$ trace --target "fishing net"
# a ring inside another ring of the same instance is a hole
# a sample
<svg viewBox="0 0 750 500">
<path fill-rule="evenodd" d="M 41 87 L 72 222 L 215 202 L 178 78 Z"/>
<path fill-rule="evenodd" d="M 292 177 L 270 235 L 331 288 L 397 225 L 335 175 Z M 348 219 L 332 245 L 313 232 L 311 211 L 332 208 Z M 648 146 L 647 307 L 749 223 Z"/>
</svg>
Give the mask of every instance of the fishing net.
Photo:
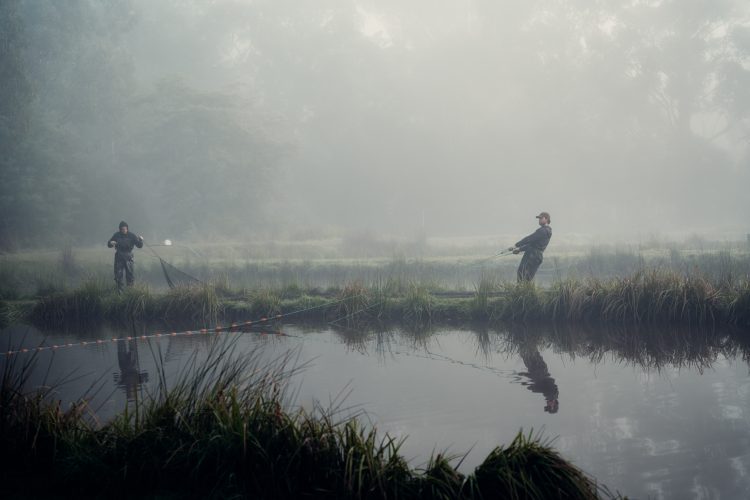
<svg viewBox="0 0 750 500">
<path fill-rule="evenodd" d="M 179 269 L 165 260 L 158 254 L 154 248 L 154 246 L 162 246 L 160 245 L 150 245 L 146 244 L 145 246 L 150 250 L 154 258 L 158 259 L 165 279 L 171 290 L 179 286 L 204 285 L 203 281 Z M 171 246 L 172 244 L 170 240 L 164 240 L 169 242 L 167 246 Z"/>
<path fill-rule="evenodd" d="M 188 286 L 192 285 L 203 284 L 203 282 L 197 278 L 180 270 L 160 257 L 158 257 L 165 278 L 169 287 L 174 288 L 177 286 Z"/>
</svg>

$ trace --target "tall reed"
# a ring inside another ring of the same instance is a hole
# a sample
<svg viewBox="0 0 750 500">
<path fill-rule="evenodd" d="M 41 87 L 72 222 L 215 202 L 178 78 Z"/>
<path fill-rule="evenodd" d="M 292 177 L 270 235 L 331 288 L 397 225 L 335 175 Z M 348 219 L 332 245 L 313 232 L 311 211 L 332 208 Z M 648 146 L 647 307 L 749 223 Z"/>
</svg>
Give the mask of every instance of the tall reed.
<svg viewBox="0 0 750 500">
<path fill-rule="evenodd" d="M 65 321 L 84 322 L 95 321 L 103 319 L 106 311 L 105 301 L 107 296 L 113 293 L 112 288 L 100 279 L 90 279 L 71 292 L 60 292 L 41 297 L 32 310 L 32 317 L 46 323 L 61 323 Z"/>
<path fill-rule="evenodd" d="M 281 313 L 282 309 L 281 304 L 281 296 L 277 291 L 269 289 L 264 288 L 247 293 L 247 299 L 250 304 L 250 310 L 254 317 L 269 317 Z"/>
<path fill-rule="evenodd" d="M 159 297 L 157 306 L 163 319 L 168 320 L 182 321 L 189 320 L 202 323 L 205 325 L 217 322 L 222 310 L 222 305 L 214 287 L 210 283 L 190 286 L 178 286 L 170 290 L 164 295 Z"/>
<path fill-rule="evenodd" d="M 107 317 L 114 320 L 121 319 L 125 319 L 144 320 L 150 318 L 153 313 L 155 298 L 151 293 L 149 287 L 145 285 L 137 285 L 130 287 L 126 287 L 124 291 L 120 294 L 115 294 L 111 295 L 107 303 Z"/>
<path fill-rule="evenodd" d="M 335 311 L 336 317 L 336 321 L 346 321 L 349 325 L 362 321 L 370 307 L 371 294 L 369 290 L 363 286 L 360 282 L 354 282 L 346 285 L 342 290 L 338 297 L 338 304 Z"/>
<path fill-rule="evenodd" d="M 527 436 L 520 432 L 509 446 L 495 448 L 467 481 L 466 488 L 471 498 L 540 499 L 565 498 L 572 494 L 572 497 L 582 499 L 597 499 L 604 491 L 597 487 L 596 482 L 565 460 L 546 443 L 537 438 L 530 432 Z"/>
<path fill-rule="evenodd" d="M 418 324 L 431 322 L 433 318 L 433 310 L 435 300 L 426 287 L 420 284 L 412 283 L 408 288 L 403 299 L 403 310 L 404 318 L 414 323 Z"/>
</svg>

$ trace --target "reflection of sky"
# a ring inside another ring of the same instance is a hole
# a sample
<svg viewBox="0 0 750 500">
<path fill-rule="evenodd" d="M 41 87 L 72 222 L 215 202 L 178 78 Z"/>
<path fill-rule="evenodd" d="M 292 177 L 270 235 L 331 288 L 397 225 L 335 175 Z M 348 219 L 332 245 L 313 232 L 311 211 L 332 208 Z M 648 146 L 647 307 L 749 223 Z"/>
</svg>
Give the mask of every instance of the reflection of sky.
<svg viewBox="0 0 750 500">
<path fill-rule="evenodd" d="M 527 390 L 528 379 L 518 374 L 528 370 L 519 356 L 506 354 L 500 343 L 490 340 L 489 349 L 481 350 L 474 332 L 446 330 L 419 339 L 397 332 L 379 335 L 357 334 L 357 343 L 347 333 L 324 330 L 307 331 L 290 325 L 283 331 L 296 337 L 261 336 L 257 333 L 227 334 L 240 336 L 238 348 L 243 351 L 263 344 L 265 357 L 275 357 L 293 348 L 300 348 L 300 362 L 312 360 L 311 364 L 292 380 L 297 404 L 309 407 L 315 399 L 325 406 L 347 394 L 341 407 L 348 411 L 364 410 L 379 429 L 397 436 L 409 436 L 401 451 L 416 465 L 422 465 L 434 450 L 468 454 L 461 469 L 468 472 L 480 462 L 494 446 L 509 443 L 519 430 L 542 432 L 560 452 L 604 484 L 634 498 L 750 498 L 750 428 L 748 420 L 750 381 L 746 363 L 721 358 L 708 370 L 666 368 L 656 374 L 609 360 L 593 365 L 588 360 L 539 350 L 559 390 L 559 413 L 544 413 L 544 395 Z M 105 418 L 124 408 L 127 393 L 115 383 L 121 375 L 115 343 L 40 352 L 33 384 L 52 383 L 67 375 L 70 380 L 55 393 L 63 402 L 96 392 L 92 404 Z M 162 357 L 167 377 L 174 376 L 191 353 L 205 353 L 212 339 L 208 336 L 166 338 L 137 342 L 139 372 L 151 374 L 140 390 L 154 389 L 157 379 L 155 358 Z M 135 333 L 105 329 L 84 334 L 52 334 L 48 343 L 78 342 L 85 339 L 121 337 Z M 15 348 L 22 340 L 27 347 L 38 345 L 44 337 L 36 330 L 17 327 L 0 332 Z"/>
</svg>

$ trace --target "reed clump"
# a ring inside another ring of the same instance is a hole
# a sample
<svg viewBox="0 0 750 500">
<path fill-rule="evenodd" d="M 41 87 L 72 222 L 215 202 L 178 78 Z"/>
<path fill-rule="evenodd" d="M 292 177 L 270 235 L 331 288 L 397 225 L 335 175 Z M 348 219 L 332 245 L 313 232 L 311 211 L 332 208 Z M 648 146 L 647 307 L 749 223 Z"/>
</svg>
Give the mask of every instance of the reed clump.
<svg viewBox="0 0 750 500">
<path fill-rule="evenodd" d="M 81 323 L 101 320 L 105 317 L 107 296 L 112 294 L 112 288 L 107 286 L 102 280 L 92 279 L 85 282 L 79 287 L 69 292 L 58 292 L 41 297 L 36 304 L 31 313 L 34 318 L 46 323 L 61 323 L 65 321 L 71 321 Z"/>
<path fill-rule="evenodd" d="M 158 297 L 156 307 L 162 319 L 180 321 L 189 320 L 209 324 L 217 322 L 223 307 L 218 295 L 214 286 L 210 284 L 201 284 L 188 286 L 178 286 L 169 290 L 166 294 Z"/>
<path fill-rule="evenodd" d="M 433 318 L 433 311 L 435 303 L 435 299 L 430 293 L 427 287 L 413 282 L 408 288 L 403 299 L 403 315 L 405 319 L 417 324 L 422 324 L 431 322 Z"/>
<path fill-rule="evenodd" d="M 359 282 L 354 282 L 347 285 L 343 288 L 338 296 L 337 305 L 335 308 L 336 321 L 340 321 L 344 320 L 348 323 L 358 322 L 369 315 L 366 314 L 371 307 L 371 291 Z"/>
<path fill-rule="evenodd" d="M 467 489 L 471 492 L 469 496 L 476 498 L 537 499 L 566 498 L 569 492 L 575 492 L 575 498 L 596 499 L 600 497 L 600 490 L 594 481 L 564 459 L 546 443 L 536 438 L 530 432 L 527 436 L 520 432 L 509 446 L 495 448 L 478 468 L 468 482 Z"/>
<path fill-rule="evenodd" d="M 253 316 L 258 318 L 263 317 L 269 317 L 275 315 L 280 314 L 282 310 L 282 301 L 281 296 L 277 291 L 266 288 L 247 293 L 247 299 L 250 305 L 250 312 Z"/>
<path fill-rule="evenodd" d="M 136 285 L 131 287 L 126 287 L 121 294 L 111 294 L 107 303 L 107 317 L 114 320 L 121 319 L 129 319 L 142 320 L 150 318 L 153 315 L 155 307 L 155 298 L 146 285 Z"/>
<path fill-rule="evenodd" d="M 497 448 L 471 476 L 461 475 L 443 454 L 430 459 L 425 470 L 413 470 L 399 451 L 403 442 L 361 424 L 357 415 L 340 418 L 335 410 L 287 410 L 286 381 L 297 368 L 290 368 L 291 355 L 270 364 L 262 364 L 256 355 L 232 356 L 232 342 L 218 342 L 212 345 L 207 360 L 194 357 L 177 380 L 169 384 L 163 371 L 159 375 L 158 389 L 109 422 L 99 423 L 83 400 L 64 409 L 55 401 L 52 389 L 29 391 L 27 387 L 30 365 L 5 368 L 0 389 L 0 479 L 5 493 L 14 496 L 43 496 L 64 494 L 71 496 L 121 496 L 295 498 L 309 496 L 328 498 L 597 498 L 594 483 L 539 439 L 519 435 L 508 448 Z"/>
<path fill-rule="evenodd" d="M 499 311 L 500 319 L 511 321 L 531 321 L 539 319 L 543 317 L 543 306 L 545 298 L 539 288 L 532 282 L 523 282 L 519 283 L 505 284 L 503 299 L 499 306 Z"/>
<path fill-rule="evenodd" d="M 750 326 L 750 280 L 745 280 L 736 285 L 735 292 L 728 299 L 728 316 L 734 324 L 741 326 Z"/>
<path fill-rule="evenodd" d="M 19 321 L 22 319 L 24 314 L 21 306 L 17 304 L 0 300 L 0 329 Z"/>
<path fill-rule="evenodd" d="M 471 303 L 470 309 L 472 317 L 477 319 L 484 318 L 491 319 L 496 313 L 493 306 L 492 300 L 492 296 L 501 289 L 500 283 L 488 276 L 482 276 L 479 282 L 475 286 L 475 293 Z"/>
<path fill-rule="evenodd" d="M 694 324 L 709 324 L 721 319 L 728 319 L 731 315 L 725 304 L 726 299 L 733 291 L 720 288 L 703 278 L 691 277 L 684 278 L 671 271 L 654 270 L 637 272 L 630 276 L 603 281 L 594 278 L 581 282 L 569 280 L 555 283 L 547 293 L 545 304 L 545 315 L 556 321 L 565 320 L 579 322 L 595 320 L 610 323 L 649 323 L 672 322 Z"/>
</svg>

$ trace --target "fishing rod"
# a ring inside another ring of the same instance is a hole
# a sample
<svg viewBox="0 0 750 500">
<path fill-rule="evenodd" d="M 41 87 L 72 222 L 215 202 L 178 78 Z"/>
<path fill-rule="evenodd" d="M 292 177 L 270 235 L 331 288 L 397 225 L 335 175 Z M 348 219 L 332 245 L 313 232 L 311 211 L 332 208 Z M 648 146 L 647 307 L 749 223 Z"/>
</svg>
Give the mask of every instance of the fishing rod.
<svg viewBox="0 0 750 500">
<path fill-rule="evenodd" d="M 491 256 L 484 258 L 470 266 L 473 267 L 477 267 L 483 265 L 489 261 L 498 257 L 510 255 L 515 252 L 515 247 L 510 247 L 495 254 Z"/>
</svg>

